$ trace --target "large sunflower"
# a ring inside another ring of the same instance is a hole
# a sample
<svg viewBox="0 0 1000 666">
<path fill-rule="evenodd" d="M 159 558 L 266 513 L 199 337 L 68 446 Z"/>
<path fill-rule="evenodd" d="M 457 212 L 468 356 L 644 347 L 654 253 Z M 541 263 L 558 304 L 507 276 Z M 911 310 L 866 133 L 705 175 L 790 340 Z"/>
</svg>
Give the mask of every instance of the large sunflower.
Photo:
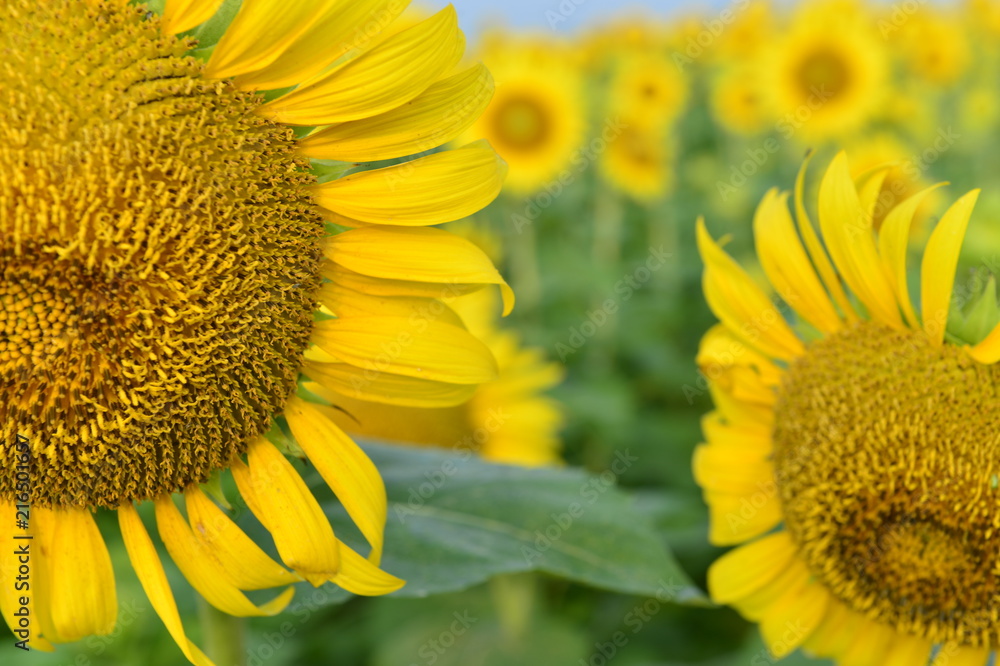
<svg viewBox="0 0 1000 666">
<path fill-rule="evenodd" d="M 711 511 L 711 540 L 719 545 L 744 544 L 717 560 L 709 572 L 709 588 L 716 602 L 731 604 L 760 626 L 771 653 L 780 658 L 798 647 L 846 665 L 921 666 L 934 653 L 936 664 L 984 666 L 1000 644 L 1000 554 L 994 540 L 1000 520 L 1000 442 L 998 438 L 1000 334 L 994 291 L 987 290 L 985 300 L 965 299 L 980 330 L 976 334 L 950 310 L 959 250 L 978 191 L 962 196 L 942 217 L 923 251 L 919 313 L 911 296 L 906 271 L 908 225 L 927 190 L 907 199 L 889 213 L 876 237 L 871 222 L 879 174 L 856 186 L 842 152 L 827 170 L 819 191 L 820 240 L 804 208 L 801 173 L 794 196 L 798 230 L 788 209 L 788 195 L 771 190 L 763 200 L 753 221 L 758 255 L 772 286 L 796 315 L 794 325 L 698 223 L 698 241 L 705 264 L 704 287 L 709 305 L 722 322 L 705 336 L 699 358 L 717 408 L 703 420 L 708 443 L 698 448 L 693 466 Z M 958 322 L 964 325 L 966 342 L 955 335 Z"/>
<path fill-rule="evenodd" d="M 397 403 L 419 400 L 433 405 L 497 374 L 488 348 L 462 327 L 434 316 L 437 296 L 500 283 L 509 308 L 510 291 L 480 249 L 431 225 L 464 217 L 493 200 L 501 186 L 505 166 L 487 145 L 478 144 L 332 180 L 328 176 L 363 163 L 415 155 L 452 139 L 472 123 L 488 101 L 493 83 L 482 65 L 454 72 L 465 45 L 452 8 L 403 28 L 391 27 L 406 1 L 292 2 L 245 0 L 205 63 L 191 56 L 194 40 L 176 36 L 212 18 L 220 1 L 168 0 L 162 17 L 120 0 L 4 0 L 0 8 L 0 516 L 23 521 L 15 536 L 7 529 L 0 548 L 0 609 L 11 628 L 35 650 L 113 630 L 117 613 L 114 571 L 93 511 L 116 510 L 130 560 L 154 608 L 190 662 L 211 663 L 187 638 L 156 549 L 135 507 L 150 501 L 165 548 L 191 584 L 212 606 L 236 616 L 272 615 L 288 604 L 296 581 L 332 582 L 358 594 L 384 594 L 403 583 L 378 568 L 387 506 L 382 481 L 366 455 L 330 420 L 331 408 L 296 397 L 305 352 L 315 344 L 327 357 L 308 361 L 304 373 L 331 390 Z M 344 504 L 372 548 L 365 558 L 341 543 L 298 474 L 271 439 L 288 443 L 286 430 Z M 230 469 L 243 498 L 274 538 L 283 567 L 249 539 L 199 486 Z M 243 591 L 285 587 L 275 599 L 258 607 Z M 307 158 L 322 158 L 326 176 L 318 183 Z M 324 127 L 301 138 L 288 125 Z M 350 230 L 330 237 L 324 218 Z M 29 569 L 17 551 L 27 545 L 31 552 Z M 313 316 L 317 301 L 326 306 L 326 316 Z M 186 518 L 172 497 L 182 493 Z"/>
</svg>

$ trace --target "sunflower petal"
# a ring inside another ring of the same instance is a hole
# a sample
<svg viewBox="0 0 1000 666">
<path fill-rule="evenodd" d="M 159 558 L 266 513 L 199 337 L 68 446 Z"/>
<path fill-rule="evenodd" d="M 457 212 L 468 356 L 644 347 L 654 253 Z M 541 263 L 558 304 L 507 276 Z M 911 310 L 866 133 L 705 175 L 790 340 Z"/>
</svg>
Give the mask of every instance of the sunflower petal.
<svg viewBox="0 0 1000 666">
<path fill-rule="evenodd" d="M 404 581 L 383 571 L 370 561 L 360 555 L 340 541 L 340 551 L 342 555 L 342 567 L 340 572 L 329 580 L 353 594 L 365 596 L 377 596 L 391 593 L 403 587 Z"/>
<path fill-rule="evenodd" d="M 768 532 L 783 520 L 781 504 L 777 497 L 773 478 L 752 492 L 734 493 L 705 490 L 703 494 L 710 511 L 709 540 L 714 545 L 733 545 L 743 543 Z"/>
<path fill-rule="evenodd" d="M 507 169 L 505 163 L 485 141 L 479 141 L 458 149 L 441 152 L 398 165 L 361 172 L 313 187 L 317 203 L 328 210 L 362 222 L 404 226 L 424 226 L 441 224 L 464 218 L 484 208 L 495 199 L 501 190 Z"/>
<path fill-rule="evenodd" d="M 480 384 L 495 379 L 498 372 L 495 359 L 487 346 L 465 329 L 438 321 L 386 316 L 372 316 L 329 320 L 316 324 L 313 333 L 313 342 L 341 361 L 373 372 L 386 373 L 455 384 Z"/>
<path fill-rule="evenodd" d="M 804 318 L 825 334 L 840 330 L 842 324 L 800 241 L 787 206 L 787 195 L 780 195 L 774 190 L 770 190 L 758 208 L 753 221 L 757 253 L 762 266 L 769 280 L 781 297 Z"/>
<path fill-rule="evenodd" d="M 745 598 L 767 585 L 776 578 L 795 554 L 795 547 L 787 532 L 782 531 L 762 538 L 752 543 L 741 546 L 728 552 L 713 563 L 708 572 L 708 588 L 714 602 L 721 604 L 728 604 Z"/>
<path fill-rule="evenodd" d="M 52 623 L 61 642 L 72 642 L 91 635 L 107 635 L 113 631 L 117 622 L 118 607 L 114 573 L 109 553 L 92 514 L 87 508 L 51 509 L 50 523 L 46 528 L 57 532 L 50 541 L 51 550 L 47 567 L 50 578 L 50 608 Z"/>
<path fill-rule="evenodd" d="M 494 91 L 493 78 L 483 64 L 477 64 L 469 69 L 435 83 L 408 104 L 374 117 L 334 125 L 299 140 L 297 146 L 299 153 L 310 158 L 358 162 L 390 159 L 420 153 L 453 140 L 472 125 L 488 106 Z"/>
<path fill-rule="evenodd" d="M 916 330 L 919 326 L 910 295 L 907 280 L 906 261 L 910 227 L 915 213 L 928 194 L 944 184 L 936 184 L 913 195 L 891 210 L 884 219 L 879 236 L 879 252 L 889 280 L 893 286 L 905 318 L 909 326 Z"/>
<path fill-rule="evenodd" d="M 323 125 L 351 121 L 382 114 L 405 104 L 426 90 L 430 85 L 458 63 L 464 50 L 465 42 L 457 23 L 457 16 L 453 7 L 449 6 L 428 19 L 385 40 L 369 51 L 305 83 L 295 90 L 272 101 L 258 109 L 259 114 L 275 122 L 296 125 Z M 312 3 L 292 3 L 292 8 L 301 5 L 312 6 Z"/>
<path fill-rule="evenodd" d="M 238 13 L 214 49 L 203 74 L 210 79 L 223 79 L 263 69 L 275 61 L 289 48 L 312 26 L 321 20 L 334 4 L 330 2 L 285 2 L 281 0 L 244 0 Z"/>
<path fill-rule="evenodd" d="M 255 590 L 295 584 L 302 579 L 288 571 L 272 559 L 195 485 L 188 488 L 184 493 L 188 518 L 194 535 L 204 551 L 216 561 L 231 584 L 242 590 Z"/>
<path fill-rule="evenodd" d="M 150 602 L 172 637 L 189 661 L 197 666 L 214 666 L 213 662 L 196 646 L 186 636 L 178 610 L 169 583 L 155 547 L 134 507 L 130 504 L 118 508 L 117 512 L 124 542 L 133 568 Z"/>
<path fill-rule="evenodd" d="M 822 584 L 817 582 L 806 583 L 805 589 L 770 608 L 761 621 L 760 628 L 766 646 L 771 655 L 778 659 L 786 657 L 808 639 L 821 623 L 831 599 L 830 594 Z"/>
<path fill-rule="evenodd" d="M 927 664 L 932 647 L 932 640 L 916 636 L 901 634 L 897 634 L 881 666 L 909 666 Z"/>
<path fill-rule="evenodd" d="M 339 571 L 341 564 L 338 542 L 331 526 L 318 503 L 300 476 L 281 452 L 265 439 L 257 439 L 248 449 L 249 467 L 236 459 L 231 468 L 241 494 L 254 514 L 272 535 L 283 562 L 315 586 L 323 584 Z"/>
<path fill-rule="evenodd" d="M 728 328 L 753 347 L 774 358 L 790 360 L 804 352 L 804 346 L 791 330 L 781 314 L 767 296 L 749 277 L 742 268 L 718 246 L 708 233 L 703 220 L 699 219 L 697 227 L 698 246 L 705 265 L 703 281 L 706 298 L 712 311 Z"/>
<path fill-rule="evenodd" d="M 961 646 L 953 642 L 948 642 L 941 646 L 930 666 L 985 666 L 990 660 L 991 648 L 974 648 Z"/>
<path fill-rule="evenodd" d="M 306 402 L 293 396 L 286 405 L 285 415 L 296 441 L 339 500 L 371 546 L 370 560 L 377 565 L 381 558 L 387 514 L 387 500 L 385 486 L 375 466 L 359 446 L 336 425 L 330 408 Z"/>
<path fill-rule="evenodd" d="M 379 316 L 413 317 L 421 320 L 438 321 L 465 328 L 461 319 L 451 308 L 438 299 L 409 296 L 384 296 L 369 294 L 348 288 L 335 282 L 328 282 L 323 285 L 317 295 L 317 300 L 338 317 Z"/>
<path fill-rule="evenodd" d="M 1000 323 L 980 343 L 968 348 L 968 352 L 977 362 L 985 364 L 994 364 L 1000 361 Z"/>
<path fill-rule="evenodd" d="M 925 249 L 921 270 L 921 303 L 924 331 L 932 342 L 939 345 L 943 343 L 948 317 L 957 264 L 968 223 L 980 191 L 973 190 L 956 201 L 945 213 L 932 233 Z"/>
<path fill-rule="evenodd" d="M 164 9 L 162 20 L 163 29 L 166 34 L 176 34 L 188 31 L 205 22 L 217 12 L 223 0 L 167 0 Z"/>
<path fill-rule="evenodd" d="M 289 587 L 275 599 L 259 607 L 255 605 L 232 583 L 220 564 L 205 552 L 174 503 L 172 497 L 168 494 L 155 499 L 155 504 L 157 524 L 161 538 L 173 560 L 189 582 L 211 605 L 225 613 L 236 617 L 269 616 L 279 613 L 287 606 L 294 594 L 294 587 Z"/>
<path fill-rule="evenodd" d="M 863 209 L 853 181 L 850 176 L 846 155 L 842 151 L 832 162 L 823 179 L 820 189 L 820 225 L 832 257 L 847 283 L 875 319 L 883 323 L 898 329 L 904 328 L 894 290 L 885 275 L 876 249 L 871 219 Z"/>
<path fill-rule="evenodd" d="M 286 44 L 277 58 L 261 69 L 239 75 L 235 82 L 243 90 L 262 90 L 283 88 L 304 82 L 323 71 L 327 66 L 353 51 L 366 49 L 403 11 L 409 4 L 409 0 L 326 0 L 322 15 L 291 43 Z"/>
<path fill-rule="evenodd" d="M 31 622 L 29 628 L 20 627 L 14 615 L 21 607 L 20 599 L 23 595 L 15 586 L 20 564 L 18 550 L 26 544 L 37 552 L 38 547 L 33 534 L 37 525 L 33 525 L 31 532 L 20 529 L 13 530 L 0 538 L 0 613 L 12 632 L 28 631 L 28 636 L 16 633 L 17 640 L 29 640 L 28 645 L 33 649 L 50 652 L 56 649 L 49 640 L 41 636 L 42 628 L 39 621 Z M 34 594 L 28 596 L 28 617 L 39 618 L 39 610 L 49 607 L 47 595 L 43 596 L 36 587 Z M 16 508 L 14 503 L 0 498 L 0 512 L 5 516 L 14 516 Z"/>
<path fill-rule="evenodd" d="M 358 368 L 349 364 L 306 361 L 303 372 L 326 389 L 356 399 L 399 406 L 429 408 L 456 406 L 468 401 L 479 387 L 475 384 L 457 384 L 407 377 Z M 321 393 L 322 397 L 329 399 Z"/>
<path fill-rule="evenodd" d="M 420 283 L 429 283 L 442 286 L 434 295 L 445 299 L 449 295 L 459 295 L 454 285 L 475 284 L 494 284 L 500 286 L 503 297 L 505 315 L 513 309 L 514 295 L 485 253 L 468 240 L 440 229 L 425 227 L 403 228 L 370 227 L 346 231 L 331 238 L 327 245 L 327 256 L 333 261 L 350 270 L 365 276 Z"/>
</svg>

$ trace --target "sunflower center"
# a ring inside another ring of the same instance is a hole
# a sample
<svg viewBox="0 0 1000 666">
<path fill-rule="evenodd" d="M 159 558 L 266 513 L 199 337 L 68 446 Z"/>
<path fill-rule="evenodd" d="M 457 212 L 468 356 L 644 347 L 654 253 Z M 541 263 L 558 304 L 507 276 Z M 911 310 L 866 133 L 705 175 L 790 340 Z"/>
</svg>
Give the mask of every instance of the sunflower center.
<svg viewBox="0 0 1000 666">
<path fill-rule="evenodd" d="M 791 365 L 777 405 L 774 432 L 776 473 L 787 526 L 812 572 L 845 604 L 873 619 L 932 640 L 995 648 L 1000 646 L 1000 551 L 995 542 L 1000 516 L 1000 367 L 978 365 L 955 346 L 934 346 L 921 333 L 896 331 L 866 322 L 813 344 L 806 355 Z"/>
<path fill-rule="evenodd" d="M 823 100 L 838 96 L 847 86 L 849 81 L 849 70 L 840 54 L 831 51 L 821 50 L 811 54 L 803 60 L 798 69 L 798 77 L 801 88 L 808 94 Z"/>
<path fill-rule="evenodd" d="M 36 505 L 118 506 L 127 501 L 148 499 L 208 478 L 266 429 L 296 385 L 300 357 L 310 336 L 323 226 L 306 191 L 312 181 L 295 155 L 291 132 L 254 115 L 258 100 L 227 83 L 202 80 L 200 63 L 184 55 L 193 44 L 163 35 L 143 9 L 65 0 L 5 0 L 0 6 L 0 280 L 0 495 L 9 499 L 15 491 L 15 437 L 26 436 L 32 449 L 29 486 Z"/>
<path fill-rule="evenodd" d="M 549 132 L 549 119 L 545 112 L 532 100 L 524 98 L 512 98 L 503 102 L 495 115 L 497 124 L 496 134 L 501 137 L 506 145 L 515 149 L 526 150 L 534 148 L 543 143 Z"/>
</svg>

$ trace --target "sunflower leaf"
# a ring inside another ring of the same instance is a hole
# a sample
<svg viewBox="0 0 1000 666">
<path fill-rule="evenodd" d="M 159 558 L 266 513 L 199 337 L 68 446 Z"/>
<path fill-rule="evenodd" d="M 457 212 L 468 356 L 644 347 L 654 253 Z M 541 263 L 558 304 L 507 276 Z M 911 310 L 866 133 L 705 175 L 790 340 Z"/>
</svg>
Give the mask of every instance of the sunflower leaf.
<svg viewBox="0 0 1000 666">
<path fill-rule="evenodd" d="M 607 471 L 595 476 L 573 469 L 530 469 L 486 463 L 469 455 L 468 449 L 436 450 L 369 444 L 364 447 L 385 479 L 389 501 L 389 514 L 382 568 L 409 581 L 396 597 L 421 597 L 469 588 L 500 574 L 537 571 L 603 589 L 690 604 L 707 604 L 703 595 L 685 575 L 649 520 L 633 504 L 632 499 L 615 485 L 616 474 L 637 461 L 627 450 L 619 451 Z M 324 507 L 339 537 L 363 553 L 367 550 L 340 504 L 331 500 Z M 330 494 L 316 478 L 312 490 L 322 501 Z"/>
</svg>

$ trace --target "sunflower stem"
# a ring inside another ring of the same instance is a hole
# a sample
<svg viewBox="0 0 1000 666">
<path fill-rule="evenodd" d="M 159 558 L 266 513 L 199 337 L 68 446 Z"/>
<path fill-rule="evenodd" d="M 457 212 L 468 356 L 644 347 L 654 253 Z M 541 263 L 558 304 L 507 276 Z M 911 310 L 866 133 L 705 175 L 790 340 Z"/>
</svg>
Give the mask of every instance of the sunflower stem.
<svg viewBox="0 0 1000 666">
<path fill-rule="evenodd" d="M 246 666 L 245 633 L 245 619 L 231 616 L 213 607 L 199 595 L 198 600 L 198 613 L 203 632 L 206 645 L 206 652 L 217 666 Z"/>
</svg>

